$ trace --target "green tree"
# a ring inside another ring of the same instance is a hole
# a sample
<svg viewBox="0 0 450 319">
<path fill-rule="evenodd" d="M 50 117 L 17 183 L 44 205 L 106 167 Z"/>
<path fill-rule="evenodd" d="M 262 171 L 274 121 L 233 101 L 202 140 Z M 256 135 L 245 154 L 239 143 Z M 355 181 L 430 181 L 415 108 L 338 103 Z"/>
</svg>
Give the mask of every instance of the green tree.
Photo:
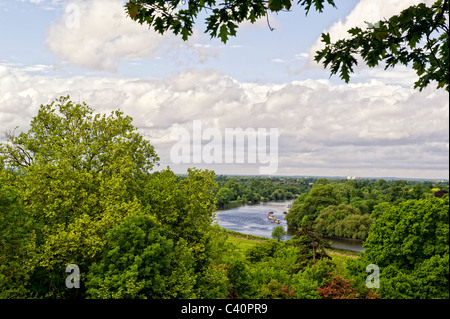
<svg viewBox="0 0 450 319">
<path fill-rule="evenodd" d="M 320 233 L 330 236 L 364 239 L 367 237 L 373 219 L 368 215 L 362 215 L 359 209 L 346 204 L 337 205 L 329 206 L 321 211 L 314 224 L 314 229 Z"/>
<path fill-rule="evenodd" d="M 250 274 L 248 265 L 244 261 L 240 259 L 233 259 L 230 264 L 230 267 L 228 271 L 228 275 L 229 283 L 231 287 L 229 291 L 229 298 L 238 298 L 242 299 L 251 298 L 254 294 L 255 289 L 253 279 Z"/>
<path fill-rule="evenodd" d="M 301 226 L 297 231 L 295 235 L 292 240 L 293 244 L 299 249 L 297 253 L 296 267 L 293 271 L 295 274 L 309 265 L 314 264 L 319 260 L 324 258 L 331 259 L 331 257 L 326 253 L 325 249 L 330 247 L 329 242 L 322 238 L 318 233 L 314 231 L 312 222 L 307 222 L 306 217 Z"/>
<path fill-rule="evenodd" d="M 90 267 L 87 277 L 86 287 L 88 295 L 92 298 L 108 299 L 113 298 L 164 298 L 167 293 L 167 283 L 171 272 L 170 267 L 174 254 L 173 241 L 165 237 L 162 228 L 153 217 L 142 215 L 135 215 L 124 219 L 122 223 L 110 230 L 107 234 L 108 243 L 102 253 L 101 259 Z"/>
<path fill-rule="evenodd" d="M 217 202 L 218 207 L 223 207 L 230 202 L 233 198 L 233 190 L 229 188 L 225 187 L 223 187 L 219 189 L 215 197 Z"/>
<path fill-rule="evenodd" d="M 266 284 L 261 287 L 261 298 L 264 299 L 293 299 L 294 297 L 294 290 L 292 286 L 286 286 L 288 285 L 282 283 L 275 279 L 271 279 L 269 283 Z"/>
<path fill-rule="evenodd" d="M 333 185 L 324 183 L 314 184 L 314 186 L 305 197 L 299 197 L 294 203 L 286 217 L 287 222 L 289 227 L 292 228 L 300 227 L 303 218 L 306 217 L 310 221 L 314 221 L 320 213 L 322 209 L 331 205 L 338 205 L 340 202 L 340 197 Z"/>
<path fill-rule="evenodd" d="M 150 171 L 158 161 L 152 145 L 140 135 L 132 124 L 132 119 L 119 111 L 114 111 L 109 115 L 94 114 L 94 110 L 84 103 L 73 103 L 69 97 L 62 97 L 47 105 L 41 105 L 38 114 L 33 119 L 29 130 L 18 135 L 10 134 L 7 143 L 0 145 L 0 157 L 6 166 L 16 171 L 17 177 L 11 183 L 19 192 L 26 217 L 32 220 L 36 235 L 37 267 L 31 279 L 31 287 L 39 287 L 39 296 L 58 296 L 67 292 L 64 283 L 65 266 L 74 263 L 85 270 L 101 252 L 106 243 L 105 234 L 112 228 L 120 223 L 124 217 L 135 213 L 141 209 L 137 196 L 141 195 Z M 41 278 L 46 278 L 44 284 Z"/>
<path fill-rule="evenodd" d="M 448 196 L 444 198 L 429 198 L 418 200 L 409 200 L 396 205 L 383 204 L 374 211 L 375 223 L 364 244 L 365 252 L 357 261 L 352 261 L 349 265 L 350 272 L 356 277 L 363 281 L 366 276 L 365 267 L 370 264 L 376 264 L 380 270 L 380 289 L 383 297 L 390 298 L 448 298 L 449 276 L 449 247 L 448 243 L 449 233 L 449 201 Z"/>
<path fill-rule="evenodd" d="M 17 190 L 10 186 L 5 185 L 6 178 L 4 176 L 5 172 L 0 171 L 0 299 L 19 298 L 25 298 L 29 292 L 26 285 L 35 267 L 34 261 L 35 257 L 36 239 L 32 220 L 25 214 L 23 205 L 20 202 L 20 198 Z"/>
<path fill-rule="evenodd" d="M 228 297 L 230 286 L 228 278 L 228 272 L 229 266 L 221 264 L 217 264 L 214 262 L 206 266 L 199 278 L 199 282 L 198 295 L 205 299 L 224 299 Z"/>
<path fill-rule="evenodd" d="M 278 226 L 274 228 L 271 235 L 272 235 L 272 238 L 277 239 L 275 240 L 279 241 L 286 236 L 286 232 L 283 226 Z"/>
<path fill-rule="evenodd" d="M 275 200 L 282 200 L 286 198 L 286 195 L 284 190 L 282 189 L 277 189 L 270 195 L 270 199 Z"/>
</svg>

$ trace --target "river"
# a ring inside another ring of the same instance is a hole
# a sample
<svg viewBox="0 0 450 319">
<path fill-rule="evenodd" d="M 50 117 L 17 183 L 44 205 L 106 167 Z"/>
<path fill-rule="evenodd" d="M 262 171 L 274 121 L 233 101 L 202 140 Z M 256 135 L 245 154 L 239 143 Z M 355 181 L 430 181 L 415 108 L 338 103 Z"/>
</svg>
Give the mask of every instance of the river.
<svg viewBox="0 0 450 319">
<path fill-rule="evenodd" d="M 286 201 L 280 201 L 262 202 L 258 204 L 246 205 L 228 209 L 215 211 L 217 221 L 220 226 L 227 229 L 247 234 L 270 238 L 274 228 L 281 225 L 287 230 L 287 224 L 283 212 L 288 211 L 288 205 L 292 204 L 293 200 Z M 345 249 L 357 251 L 365 251 L 360 240 L 340 239 L 330 239 L 331 245 L 335 248 Z M 268 212 L 272 211 L 275 218 L 281 221 L 279 224 L 271 222 L 268 218 Z M 291 238 L 293 234 L 289 232 L 284 239 L 286 240 Z"/>
</svg>

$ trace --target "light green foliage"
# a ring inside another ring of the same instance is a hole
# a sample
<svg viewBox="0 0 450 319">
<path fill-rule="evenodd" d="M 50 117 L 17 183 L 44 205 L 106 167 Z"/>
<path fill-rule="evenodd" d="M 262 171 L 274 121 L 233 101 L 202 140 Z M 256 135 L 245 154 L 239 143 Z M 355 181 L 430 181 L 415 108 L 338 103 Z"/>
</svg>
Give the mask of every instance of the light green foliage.
<svg viewBox="0 0 450 319">
<path fill-rule="evenodd" d="M 365 251 L 360 260 L 350 263 L 349 268 L 353 276 L 363 276 L 364 268 L 370 264 L 376 264 L 380 269 L 380 281 L 382 296 L 388 298 L 448 298 L 449 250 L 448 242 L 449 234 L 449 204 L 448 195 L 444 198 L 430 198 L 419 200 L 409 200 L 396 205 L 382 205 L 377 214 L 373 227 L 364 245 Z"/>
<path fill-rule="evenodd" d="M 223 299 L 228 297 L 228 291 L 230 287 L 228 281 L 228 266 L 220 264 L 212 263 L 205 268 L 201 275 L 199 279 L 199 283 L 198 296 L 205 299 Z"/>
<path fill-rule="evenodd" d="M 276 226 L 272 232 L 272 238 L 277 239 L 279 241 L 286 236 L 286 232 L 283 226 Z"/>
<path fill-rule="evenodd" d="M 349 205 L 343 204 L 337 205 L 339 206 L 334 205 L 326 207 L 319 215 L 315 221 L 314 227 L 316 231 L 331 236 L 346 237 L 356 239 L 365 239 L 367 236 L 373 219 L 368 215 L 362 215 L 359 209 Z"/>
<path fill-rule="evenodd" d="M 41 105 L 39 112 L 32 120 L 30 129 L 15 136 L 10 134 L 8 142 L 1 146 L 2 157 L 9 167 L 17 169 L 22 176 L 16 180 L 16 186 L 22 190 L 22 199 L 26 206 L 26 213 L 35 222 L 40 262 L 41 266 L 51 268 L 58 264 L 61 268 L 70 263 L 89 264 L 102 249 L 106 242 L 104 234 L 131 212 L 135 211 L 138 204 L 133 198 L 140 193 L 143 181 L 158 160 L 153 148 L 137 131 L 131 123 L 132 119 L 119 111 L 112 112 L 109 116 L 97 114 L 84 103 L 76 104 L 67 97 L 62 97 L 47 105 Z"/>
<path fill-rule="evenodd" d="M 174 254 L 173 241 L 165 237 L 161 227 L 153 217 L 142 215 L 135 215 L 124 219 L 122 223 L 110 230 L 106 235 L 108 242 L 103 251 L 100 261 L 92 265 L 86 282 L 87 292 L 92 298 L 161 298 L 166 296 L 166 287 L 170 272 L 170 264 Z"/>
</svg>

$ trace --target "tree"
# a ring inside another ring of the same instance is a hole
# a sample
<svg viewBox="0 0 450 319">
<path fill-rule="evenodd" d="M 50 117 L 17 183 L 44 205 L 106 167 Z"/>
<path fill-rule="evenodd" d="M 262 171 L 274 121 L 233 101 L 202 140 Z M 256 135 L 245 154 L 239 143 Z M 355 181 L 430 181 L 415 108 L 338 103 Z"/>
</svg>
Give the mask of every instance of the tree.
<svg viewBox="0 0 450 319">
<path fill-rule="evenodd" d="M 215 197 L 217 202 L 218 207 L 223 207 L 230 202 L 233 198 L 233 193 L 232 189 L 225 187 L 223 187 L 219 189 Z"/>
<path fill-rule="evenodd" d="M 122 223 L 110 230 L 107 235 L 108 243 L 102 253 L 101 259 L 92 265 L 88 273 L 86 286 L 88 295 L 93 298 L 108 299 L 113 298 L 117 299 L 130 298 L 161 298 L 167 295 L 167 285 L 171 271 L 171 264 L 174 253 L 173 241 L 165 237 L 161 225 L 152 217 L 144 215 L 135 215 L 124 219 Z"/>
<path fill-rule="evenodd" d="M 5 186 L 4 172 L 0 171 L 0 299 L 21 298 L 27 296 L 28 290 L 25 283 L 28 281 L 35 267 L 34 263 L 36 243 L 33 222 L 24 212 L 24 208 L 20 201 L 20 197 L 17 190 L 10 186 Z"/>
<path fill-rule="evenodd" d="M 75 263 L 82 269 L 86 269 L 101 252 L 106 243 L 106 233 L 121 222 L 123 218 L 141 211 L 141 206 L 136 197 L 142 194 L 143 188 L 152 168 L 159 161 L 153 147 L 137 130 L 132 124 L 132 119 L 119 111 L 114 111 L 109 115 L 94 114 L 94 110 L 84 103 L 73 103 L 69 97 L 62 97 L 47 105 L 41 105 L 38 114 L 33 119 L 29 130 L 18 135 L 10 134 L 7 143 L 0 145 L 0 157 L 7 166 L 14 171 L 11 185 L 19 190 L 20 199 L 24 206 L 24 215 L 32 221 L 36 239 L 37 265 L 30 280 L 32 287 L 48 287 L 39 289 L 38 296 L 55 297 L 67 292 L 63 279 L 65 267 L 69 264 Z"/>
<path fill-rule="evenodd" d="M 293 286 L 287 286 L 286 284 L 282 283 L 275 279 L 271 279 L 269 283 L 266 284 L 261 287 L 261 294 L 260 298 L 265 299 L 293 299 L 294 297 L 294 293 Z"/>
<path fill-rule="evenodd" d="M 367 237 L 372 221 L 371 217 L 368 215 L 362 215 L 359 209 L 346 204 L 341 204 L 337 205 L 329 206 L 321 211 L 314 224 L 314 229 L 320 233 L 330 236 L 364 239 Z"/>
<path fill-rule="evenodd" d="M 286 232 L 283 226 L 278 226 L 274 228 L 272 232 L 272 238 L 277 239 L 279 241 L 286 236 Z"/>
<path fill-rule="evenodd" d="M 331 260 L 331 257 L 326 253 L 325 249 L 330 247 L 330 244 L 324 239 L 318 233 L 314 231 L 312 222 L 309 222 L 305 219 L 302 223 L 302 225 L 297 231 L 293 239 L 294 245 L 299 248 L 298 255 L 296 262 L 297 265 L 294 271 L 296 273 L 310 264 L 314 264 L 320 259 L 326 258 Z"/>
<path fill-rule="evenodd" d="M 338 205 L 340 202 L 340 196 L 332 184 L 316 183 L 305 197 L 300 196 L 294 203 L 286 217 L 288 225 L 291 228 L 299 227 L 305 215 L 309 221 L 314 221 L 323 209 L 331 205 Z"/>
<path fill-rule="evenodd" d="M 383 297 L 390 298 L 449 298 L 449 248 L 448 244 L 449 228 L 449 197 L 441 198 L 430 197 L 425 199 L 417 200 L 408 200 L 397 205 L 383 204 L 374 211 L 375 222 L 364 244 L 365 252 L 357 261 L 352 261 L 348 268 L 353 275 L 363 281 L 367 274 L 364 269 L 370 264 L 376 264 L 380 270 L 380 289 Z"/>
<path fill-rule="evenodd" d="M 352 37 L 332 42 L 329 34 L 322 34 L 322 41 L 325 45 L 324 49 L 317 52 L 315 58 L 317 62 L 323 61 L 325 67 L 330 66 L 332 75 L 339 72 L 340 78 L 348 83 L 354 66 L 358 64 L 357 56 L 360 56 L 369 67 L 374 67 L 383 62 L 386 69 L 401 64 L 408 66 L 412 66 L 419 78 L 413 86 L 421 91 L 433 80 L 437 82 L 437 88 L 444 88 L 449 92 L 449 29 L 448 25 L 449 7 L 449 0 L 438 0 L 429 8 L 423 3 L 407 8 L 399 14 L 372 24 L 368 22 L 368 28 L 364 29 L 356 27 L 347 31 Z"/>
</svg>

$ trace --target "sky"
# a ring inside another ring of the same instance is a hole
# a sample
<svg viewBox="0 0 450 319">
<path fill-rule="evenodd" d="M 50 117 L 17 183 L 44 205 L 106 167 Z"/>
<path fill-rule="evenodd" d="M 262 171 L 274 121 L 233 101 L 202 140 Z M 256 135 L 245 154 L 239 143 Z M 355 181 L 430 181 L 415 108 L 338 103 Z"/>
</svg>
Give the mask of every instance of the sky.
<svg viewBox="0 0 450 319">
<path fill-rule="evenodd" d="M 240 25 L 236 37 L 230 39 L 226 45 L 204 33 L 205 25 L 201 15 L 195 26 L 194 35 L 186 42 L 169 33 L 162 36 L 128 18 L 125 13 L 123 0 L 0 0 L 0 135 L 9 130 L 26 131 L 41 104 L 46 104 L 63 95 L 77 102 L 83 101 L 100 113 L 119 109 L 134 119 L 133 123 L 154 146 L 160 158 L 160 170 L 169 166 L 175 173 L 185 173 L 188 166 L 215 170 L 217 174 L 261 174 L 261 168 L 269 165 L 262 155 L 252 162 L 250 144 L 243 144 L 244 158 L 235 157 L 230 161 L 208 161 L 204 154 L 214 146 L 213 154 L 239 151 L 238 142 L 227 144 L 225 138 L 227 130 L 254 132 L 276 130 L 276 142 L 273 146 L 268 135 L 255 149 L 276 155 L 275 169 L 269 175 L 383 177 L 449 179 L 449 104 L 447 91 L 430 86 L 420 92 L 412 87 L 417 75 L 409 68 L 401 66 L 394 69 L 369 68 L 360 62 L 348 85 L 313 60 L 314 52 L 321 48 L 320 37 L 322 32 L 330 32 L 332 42 L 346 36 L 348 29 L 391 16 L 420 0 L 381 0 L 336 0 L 337 8 L 325 7 L 324 13 L 310 12 L 306 17 L 303 8 L 294 6 L 292 11 L 269 15 L 270 30 L 266 19 Z M 180 163 L 174 153 L 187 151 L 186 161 Z M 174 134 L 181 130 L 185 136 Z"/>
</svg>

